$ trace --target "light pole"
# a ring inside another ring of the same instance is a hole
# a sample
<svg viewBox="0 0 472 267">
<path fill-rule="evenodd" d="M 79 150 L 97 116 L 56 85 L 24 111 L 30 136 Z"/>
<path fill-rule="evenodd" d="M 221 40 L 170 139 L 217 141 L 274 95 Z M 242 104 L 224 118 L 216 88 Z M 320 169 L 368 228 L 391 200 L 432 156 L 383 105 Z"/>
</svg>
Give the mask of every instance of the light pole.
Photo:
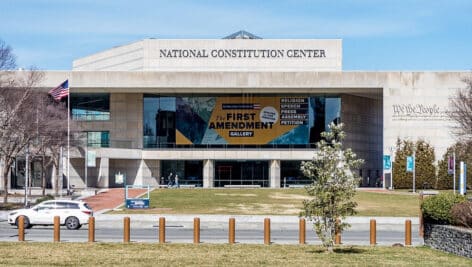
<svg viewBox="0 0 472 267">
<path fill-rule="evenodd" d="M 390 150 L 391 172 L 390 186 L 390 190 L 393 190 L 394 188 L 393 184 L 394 174 L 393 175 L 394 169 L 393 163 L 394 161 L 394 154 L 395 148 L 394 146 L 390 146 L 389 149 Z"/>
<path fill-rule="evenodd" d="M 413 151 L 413 193 L 417 192 L 415 191 L 416 185 L 416 152 L 414 148 Z"/>
<path fill-rule="evenodd" d="M 456 170 L 455 163 L 456 165 L 456 160 L 455 149 L 453 152 L 453 184 L 454 182 L 453 187 L 454 194 L 456 194 Z"/>
<path fill-rule="evenodd" d="M 24 188 L 25 186 L 24 199 L 24 206 L 27 207 L 28 203 L 27 193 L 28 191 L 29 172 L 29 146 L 26 147 L 25 164 L 25 181 Z"/>
<path fill-rule="evenodd" d="M 406 161 L 406 172 L 412 172 L 413 178 L 413 193 L 417 192 L 416 191 L 415 189 L 416 189 L 415 183 L 416 183 L 415 171 L 416 167 L 416 157 L 415 150 L 413 147 L 413 156 L 407 156 Z"/>
</svg>

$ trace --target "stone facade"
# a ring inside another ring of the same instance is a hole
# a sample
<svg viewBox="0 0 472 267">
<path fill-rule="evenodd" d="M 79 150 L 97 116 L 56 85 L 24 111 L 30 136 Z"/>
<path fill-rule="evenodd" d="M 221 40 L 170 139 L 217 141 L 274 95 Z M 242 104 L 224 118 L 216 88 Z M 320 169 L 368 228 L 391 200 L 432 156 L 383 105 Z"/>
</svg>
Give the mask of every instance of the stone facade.
<svg viewBox="0 0 472 267">
<path fill-rule="evenodd" d="M 96 153 L 96 167 L 85 168 L 85 151 L 74 151 L 71 156 L 70 183 L 79 187 L 115 187 L 114 177 L 117 172 L 126 174 L 129 183 L 157 185 L 162 175 L 162 161 L 203 161 L 203 187 L 212 187 L 215 176 L 215 167 L 218 161 L 265 161 L 269 163 L 269 187 L 280 187 L 282 161 L 310 160 L 313 156 L 313 148 L 256 148 L 244 147 L 144 148 L 143 141 L 144 95 L 151 94 L 172 96 L 181 95 L 253 95 L 262 96 L 287 95 L 318 95 L 341 97 L 341 121 L 345 123 L 347 138 L 345 144 L 366 161 L 359 173 L 363 177 L 362 186 L 379 186 L 383 175 L 382 156 L 394 153 L 397 138 L 415 141 L 422 138 L 434 147 L 437 160 L 455 140 L 451 132 L 453 124 L 447 117 L 449 98 L 459 89 L 464 87 L 463 79 L 472 77 L 472 72 L 386 72 L 342 71 L 342 40 L 337 39 L 295 40 L 229 39 L 217 40 L 169 40 L 147 39 L 116 47 L 75 60 L 72 71 L 46 71 L 42 82 L 38 87 L 46 92 L 68 78 L 71 93 L 108 93 L 110 97 L 110 119 L 106 121 L 81 121 L 77 123 L 82 131 L 109 131 L 109 148 L 88 148 Z M 15 74 L 24 75 L 28 72 L 22 71 Z"/>
<path fill-rule="evenodd" d="M 145 39 L 126 45 L 120 46 L 82 58 L 73 61 L 73 70 L 78 71 L 170 71 L 266 71 L 285 71 L 289 70 L 296 71 L 342 71 L 342 40 L 338 39 L 261 40 L 234 39 L 228 40 L 184 40 Z"/>
<path fill-rule="evenodd" d="M 314 94 L 337 95 L 341 97 L 341 120 L 346 123 L 347 143 L 361 158 L 367 159 L 362 172 L 364 186 L 372 186 L 378 182 L 371 179 L 382 175 L 382 155 L 392 153 L 397 138 L 408 139 L 414 141 L 421 138 L 429 142 L 435 149 L 438 160 L 449 146 L 454 143 L 454 137 L 451 133 L 451 124 L 446 115 L 449 98 L 457 89 L 464 87 L 463 78 L 471 76 L 472 72 L 350 72 L 334 71 L 330 72 L 314 71 L 236 71 L 46 71 L 43 82 L 39 87 L 48 90 L 68 78 L 72 93 L 110 93 L 110 121 L 99 121 L 79 122 L 80 128 L 85 131 L 110 131 L 110 148 L 89 149 L 96 150 L 97 160 L 97 167 L 88 169 L 88 185 L 100 187 L 114 186 L 113 179 L 115 172 L 120 170 L 127 173 L 130 180 L 136 183 L 156 184 L 155 179 L 162 175 L 158 165 L 161 160 L 200 160 L 204 162 L 204 185 L 211 186 L 214 175 L 214 162 L 220 160 L 262 160 L 269 161 L 271 165 L 271 186 L 277 187 L 280 175 L 277 171 L 277 163 L 286 160 L 310 160 L 313 155 L 313 149 L 289 149 L 215 148 L 143 149 L 143 95 L 148 93 L 169 95 L 182 94 L 206 95 L 211 94 L 256 94 L 260 95 L 287 94 Z M 83 153 L 72 155 L 71 183 L 79 187 L 85 186 Z"/>
<path fill-rule="evenodd" d="M 424 224 L 424 244 L 433 248 L 458 255 L 467 257 L 472 258 L 472 229 L 465 228 L 448 225 Z"/>
</svg>

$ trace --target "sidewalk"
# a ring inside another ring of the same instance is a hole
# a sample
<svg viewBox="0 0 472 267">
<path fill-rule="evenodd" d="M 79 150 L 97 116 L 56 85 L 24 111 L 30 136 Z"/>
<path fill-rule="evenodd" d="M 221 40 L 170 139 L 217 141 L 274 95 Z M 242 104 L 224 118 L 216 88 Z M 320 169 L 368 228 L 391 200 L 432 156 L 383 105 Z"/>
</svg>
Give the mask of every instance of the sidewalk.
<svg viewBox="0 0 472 267">
<path fill-rule="evenodd" d="M 124 203 L 125 194 L 123 188 L 115 188 L 113 189 L 109 189 L 106 191 L 101 192 L 96 195 L 91 196 L 82 198 L 83 201 L 88 203 L 88 205 L 92 208 L 95 213 L 99 213 L 116 208 Z M 128 191 L 128 198 L 134 198 L 138 197 L 147 192 L 147 189 L 133 189 Z"/>
</svg>

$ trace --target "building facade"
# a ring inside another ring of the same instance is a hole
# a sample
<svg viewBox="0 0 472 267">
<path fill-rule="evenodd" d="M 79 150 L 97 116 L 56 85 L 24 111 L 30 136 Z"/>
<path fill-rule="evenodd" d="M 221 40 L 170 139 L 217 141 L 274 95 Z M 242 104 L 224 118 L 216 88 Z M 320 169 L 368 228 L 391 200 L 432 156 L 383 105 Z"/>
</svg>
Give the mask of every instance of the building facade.
<svg viewBox="0 0 472 267">
<path fill-rule="evenodd" d="M 118 174 L 125 174 L 127 184 L 156 186 L 174 181 L 177 174 L 180 184 L 199 187 L 256 186 L 276 188 L 307 183 L 299 169 L 300 163 L 313 157 L 316 143 L 331 122 L 344 122 L 347 136 L 345 145 L 352 148 L 366 162 L 358 171 L 362 179 L 360 186 L 385 187 L 382 157 L 393 154 L 397 138 L 416 140 L 421 138 L 434 145 L 437 160 L 454 141 L 451 131 L 452 122 L 447 119 L 448 98 L 457 90 L 464 87 L 463 79 L 470 76 L 471 72 L 382 72 L 342 71 L 342 40 L 274 40 L 252 39 L 190 40 L 169 40 L 147 39 L 74 60 L 72 71 L 47 71 L 41 88 L 51 88 L 65 80 L 69 79 L 71 117 L 80 127 L 87 139 L 87 148 L 71 154 L 70 184 L 79 187 L 92 187 L 103 188 L 124 186 L 116 179 Z"/>
</svg>

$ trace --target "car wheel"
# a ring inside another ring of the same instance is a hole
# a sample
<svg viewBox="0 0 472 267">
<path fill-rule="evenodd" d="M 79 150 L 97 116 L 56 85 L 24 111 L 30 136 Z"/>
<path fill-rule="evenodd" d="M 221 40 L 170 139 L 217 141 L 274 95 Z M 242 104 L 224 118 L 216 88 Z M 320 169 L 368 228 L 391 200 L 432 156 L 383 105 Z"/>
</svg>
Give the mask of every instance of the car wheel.
<svg viewBox="0 0 472 267">
<path fill-rule="evenodd" d="M 32 225 L 31 225 L 28 217 L 24 216 L 23 215 L 24 219 L 24 229 L 28 229 L 32 228 Z M 18 228 L 18 226 L 19 218 L 18 216 L 15 223 Z"/>
<path fill-rule="evenodd" d="M 65 221 L 65 226 L 66 224 L 67 229 L 71 230 L 75 230 L 80 228 L 81 226 L 79 221 L 78 218 L 74 217 L 68 217 Z"/>
</svg>

